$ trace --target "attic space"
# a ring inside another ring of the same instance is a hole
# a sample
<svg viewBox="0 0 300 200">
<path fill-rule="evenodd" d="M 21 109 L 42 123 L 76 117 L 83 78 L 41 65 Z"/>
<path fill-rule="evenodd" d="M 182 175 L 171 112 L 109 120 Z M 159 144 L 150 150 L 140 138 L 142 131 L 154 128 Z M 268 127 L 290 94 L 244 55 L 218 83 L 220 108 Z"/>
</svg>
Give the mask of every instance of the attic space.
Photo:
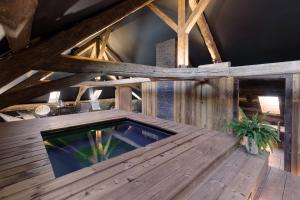
<svg viewBox="0 0 300 200">
<path fill-rule="evenodd" d="M 115 200 L 119 199 L 200 200 L 285 200 L 300 199 L 300 56 L 298 49 L 300 45 L 300 1 L 263 0 L 63 0 L 0 0 L 0 199 L 92 199 Z"/>
</svg>

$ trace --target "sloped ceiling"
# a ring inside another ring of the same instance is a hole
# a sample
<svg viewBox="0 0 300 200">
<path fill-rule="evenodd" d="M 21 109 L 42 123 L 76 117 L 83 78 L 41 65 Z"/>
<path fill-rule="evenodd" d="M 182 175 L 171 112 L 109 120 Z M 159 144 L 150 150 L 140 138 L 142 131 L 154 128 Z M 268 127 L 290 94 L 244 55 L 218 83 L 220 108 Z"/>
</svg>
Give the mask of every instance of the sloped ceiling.
<svg viewBox="0 0 300 200">
<path fill-rule="evenodd" d="M 231 61 L 233 66 L 293 60 L 300 60 L 300 55 L 298 49 L 300 45 L 300 11 L 300 0 L 291 0 L 287 1 L 277 0 L 213 0 L 205 11 L 205 15 L 217 45 L 223 61 Z M 125 62 L 131 62 L 151 65 L 155 65 L 155 45 L 160 42 L 176 37 L 175 32 L 171 29 L 147 8 L 144 9 L 130 16 L 114 26 L 112 34 L 109 40 L 109 44 L 119 55 Z M 48 37 L 73 25 L 77 22 L 88 17 L 96 14 L 112 6 L 122 0 L 40 0 L 33 24 L 32 38 L 42 37 L 40 38 Z M 195 26 L 190 35 L 190 61 L 193 66 L 204 64 L 211 63 L 211 58 L 196 26 Z M 177 0 L 156 0 L 155 4 L 171 17 L 176 23 L 177 19 Z M 0 54 L 8 50 L 7 42 L 4 38 L 0 39 Z"/>
<path fill-rule="evenodd" d="M 300 59 L 300 56 L 297 50 L 300 44 L 299 33 L 300 35 L 300 14 L 299 9 L 300 5 L 300 1 L 294 0 L 287 1 L 275 0 L 213 0 L 205 11 L 205 15 L 220 52 L 223 61 L 231 61 L 233 66 L 274 62 Z M 155 44 L 177 36 L 172 30 L 154 14 L 149 9 L 145 8 L 144 10 L 128 18 L 121 24 L 116 29 L 112 35 L 110 42 L 111 46 L 118 52 L 125 61 L 155 65 Z M 208 52 L 196 26 L 190 35 L 190 60 L 192 65 L 206 64 L 211 62 Z M 161 9 L 176 21 L 177 15 L 177 0 L 157 0 L 156 3 Z"/>
<path fill-rule="evenodd" d="M 235 65 L 242 65 L 283 61 L 300 59 L 298 48 L 300 44 L 299 34 L 300 36 L 300 14 L 299 10 L 300 4 L 300 0 L 291 0 L 287 1 L 277 0 L 212 0 L 209 6 L 205 11 L 205 15 L 222 57 L 224 61 L 230 61 Z M 112 47 L 124 60 L 123 61 L 155 65 L 155 44 L 177 36 L 169 27 L 147 8 L 137 13 L 130 16 L 115 26 L 111 37 L 109 43 Z M 40 0 L 33 24 L 32 38 L 43 37 L 47 37 L 52 35 L 75 24 L 79 21 L 83 19 L 96 14 L 112 6 L 122 0 L 50 0 Z M 209 54 L 196 26 L 190 35 L 190 60 L 193 65 L 205 64 L 211 62 Z M 155 3 L 166 13 L 177 22 L 177 0 L 156 0 Z M 4 38 L 0 43 L 1 52 L 8 50 Z"/>
</svg>

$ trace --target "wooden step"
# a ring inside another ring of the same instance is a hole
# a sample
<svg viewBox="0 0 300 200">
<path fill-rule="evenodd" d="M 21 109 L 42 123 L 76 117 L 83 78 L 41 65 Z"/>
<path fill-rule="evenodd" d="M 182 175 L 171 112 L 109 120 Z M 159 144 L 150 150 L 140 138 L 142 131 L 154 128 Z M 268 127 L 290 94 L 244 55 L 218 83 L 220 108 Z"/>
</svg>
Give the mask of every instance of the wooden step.
<svg viewBox="0 0 300 200">
<path fill-rule="evenodd" d="M 300 198 L 300 177 L 279 169 L 271 167 L 268 172 L 267 176 L 265 180 L 261 186 L 259 193 L 255 196 L 254 200 L 299 200 Z"/>
<path fill-rule="evenodd" d="M 238 148 L 217 168 L 204 179 L 201 180 L 192 188 L 187 189 L 186 192 L 182 192 L 173 200 L 242 200 L 248 200 L 255 192 L 262 181 L 261 177 L 264 177 L 267 172 L 268 166 L 268 155 L 266 154 L 255 156 L 249 154 L 245 152 L 244 148 Z"/>
</svg>

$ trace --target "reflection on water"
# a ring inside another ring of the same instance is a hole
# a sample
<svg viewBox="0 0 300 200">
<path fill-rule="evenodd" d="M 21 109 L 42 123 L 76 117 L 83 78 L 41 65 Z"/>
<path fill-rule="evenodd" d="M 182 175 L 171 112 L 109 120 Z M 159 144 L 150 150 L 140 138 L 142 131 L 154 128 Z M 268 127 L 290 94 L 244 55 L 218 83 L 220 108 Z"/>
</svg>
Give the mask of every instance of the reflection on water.
<svg viewBox="0 0 300 200">
<path fill-rule="evenodd" d="M 122 154 L 170 136 L 169 133 L 128 120 L 123 120 L 110 124 L 94 126 L 59 132 L 60 133 L 47 133 L 43 134 L 44 142 L 56 177 L 62 176 L 69 173 L 94 164 L 99 162 L 104 161 Z"/>
</svg>

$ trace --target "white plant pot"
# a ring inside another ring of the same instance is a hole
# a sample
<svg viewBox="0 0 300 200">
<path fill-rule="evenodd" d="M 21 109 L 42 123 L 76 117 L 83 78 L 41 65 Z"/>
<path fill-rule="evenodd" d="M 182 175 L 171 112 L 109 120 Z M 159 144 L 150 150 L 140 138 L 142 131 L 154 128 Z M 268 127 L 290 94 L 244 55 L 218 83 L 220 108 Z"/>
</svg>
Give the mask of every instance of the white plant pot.
<svg viewBox="0 0 300 200">
<path fill-rule="evenodd" d="M 246 149 L 248 153 L 256 155 L 258 154 L 258 147 L 256 143 L 253 139 L 249 139 L 248 137 L 244 137 L 243 141 L 245 144 Z"/>
</svg>

